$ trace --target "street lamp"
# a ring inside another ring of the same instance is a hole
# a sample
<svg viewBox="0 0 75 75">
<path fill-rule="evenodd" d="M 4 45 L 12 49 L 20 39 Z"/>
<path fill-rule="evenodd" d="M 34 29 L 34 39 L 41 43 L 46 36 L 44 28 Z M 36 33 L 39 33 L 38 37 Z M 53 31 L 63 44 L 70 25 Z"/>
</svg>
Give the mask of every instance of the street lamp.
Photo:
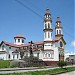
<svg viewBox="0 0 75 75">
<path fill-rule="evenodd" d="M 33 56 L 32 48 L 34 43 L 31 41 L 27 43 L 31 44 L 30 45 L 29 49 L 30 47 L 30 57 Z"/>
</svg>

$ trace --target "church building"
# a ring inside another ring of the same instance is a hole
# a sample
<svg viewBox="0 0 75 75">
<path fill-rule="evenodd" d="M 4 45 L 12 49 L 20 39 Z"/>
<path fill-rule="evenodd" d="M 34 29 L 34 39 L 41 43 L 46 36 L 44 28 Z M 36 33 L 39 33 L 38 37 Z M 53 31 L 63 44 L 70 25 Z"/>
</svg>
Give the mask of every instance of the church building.
<svg viewBox="0 0 75 75">
<path fill-rule="evenodd" d="M 14 44 L 8 42 L 2 41 L 0 45 L 0 59 L 7 60 L 21 59 L 21 55 L 19 54 L 23 53 L 23 57 L 26 56 L 30 56 L 30 49 L 32 54 L 33 52 L 33 56 L 37 57 L 42 60 L 46 62 L 50 61 L 55 62 L 60 61 L 64 61 L 64 50 L 66 43 L 63 37 L 63 28 L 61 22 L 60 17 L 57 17 L 55 28 L 55 36 L 56 37 L 52 38 L 53 35 L 52 22 L 51 14 L 48 8 L 47 7 L 46 12 L 44 16 L 44 27 L 43 31 L 44 35 L 44 40 L 42 41 L 32 43 L 32 40 L 31 42 L 26 44 L 26 43 L 23 42 L 27 39 L 23 36 L 21 35 L 19 35 L 15 36 L 14 39 Z"/>
</svg>

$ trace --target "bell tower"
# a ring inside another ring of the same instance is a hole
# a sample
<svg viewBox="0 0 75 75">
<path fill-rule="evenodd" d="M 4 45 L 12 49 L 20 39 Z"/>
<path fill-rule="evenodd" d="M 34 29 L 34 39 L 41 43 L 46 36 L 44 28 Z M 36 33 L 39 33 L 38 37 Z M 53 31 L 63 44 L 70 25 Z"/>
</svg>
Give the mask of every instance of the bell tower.
<svg viewBox="0 0 75 75">
<path fill-rule="evenodd" d="M 44 33 L 44 49 L 50 49 L 50 47 L 52 44 L 52 30 L 53 32 L 52 25 L 52 21 L 50 12 L 48 8 L 47 7 L 46 12 L 44 16 L 44 31 L 43 29 Z M 46 47 L 45 48 L 45 46 L 46 46 Z"/>
<path fill-rule="evenodd" d="M 63 36 L 62 27 L 60 19 L 60 17 L 57 17 L 56 25 L 55 28 L 56 32 L 55 37 L 62 37 Z"/>
<path fill-rule="evenodd" d="M 44 31 L 43 29 L 44 33 L 44 41 L 52 41 L 52 30 L 53 32 L 52 26 L 52 22 L 51 15 L 48 8 L 47 7 L 46 12 L 44 16 Z"/>
<path fill-rule="evenodd" d="M 26 38 L 20 34 L 14 37 L 14 44 L 19 45 L 25 44 L 24 43 L 24 42 Z"/>
</svg>

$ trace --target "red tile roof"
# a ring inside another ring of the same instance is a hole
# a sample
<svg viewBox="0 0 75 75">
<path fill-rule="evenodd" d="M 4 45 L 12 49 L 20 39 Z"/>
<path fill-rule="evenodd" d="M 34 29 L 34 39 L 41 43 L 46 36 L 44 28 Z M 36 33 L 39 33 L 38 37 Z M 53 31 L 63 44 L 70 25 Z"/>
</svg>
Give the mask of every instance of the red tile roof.
<svg viewBox="0 0 75 75">
<path fill-rule="evenodd" d="M 26 50 L 22 49 L 23 50 L 16 50 L 11 53 L 13 53 L 24 52 L 28 52 L 30 50 Z M 43 50 L 41 51 L 45 50 L 43 48 L 39 49 L 38 48 L 36 49 L 32 49 L 32 52 Z"/>
<path fill-rule="evenodd" d="M 3 41 L 2 41 L 0 45 L 4 43 L 5 44 L 9 46 L 18 48 L 22 46 L 10 43 Z"/>
<path fill-rule="evenodd" d="M 3 43 L 9 46 L 18 48 L 22 47 L 26 47 L 30 45 L 29 43 L 20 45 L 13 44 L 8 42 L 2 41 L 0 45 Z M 35 45 L 39 45 L 44 43 L 43 42 L 34 42 Z"/>
<path fill-rule="evenodd" d="M 20 34 L 14 37 L 15 38 L 20 38 L 27 39 L 25 37 Z"/>
<path fill-rule="evenodd" d="M 54 42 L 58 42 L 61 38 L 62 40 L 66 46 L 66 43 L 64 39 L 62 38 L 64 37 L 55 37 L 57 38 L 53 39 Z"/>
<path fill-rule="evenodd" d="M 61 37 L 57 37 L 53 39 L 53 42 L 55 42 L 59 41 Z"/>
<path fill-rule="evenodd" d="M 33 43 L 37 45 L 44 44 L 44 41 L 40 41 L 42 42 L 35 42 Z"/>
</svg>

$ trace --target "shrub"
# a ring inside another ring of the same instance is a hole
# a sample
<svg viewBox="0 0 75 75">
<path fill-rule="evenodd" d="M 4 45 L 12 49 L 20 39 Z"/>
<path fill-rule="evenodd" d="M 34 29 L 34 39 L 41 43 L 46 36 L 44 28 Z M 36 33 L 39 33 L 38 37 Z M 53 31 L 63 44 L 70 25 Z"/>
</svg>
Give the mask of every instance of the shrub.
<svg viewBox="0 0 75 75">
<path fill-rule="evenodd" d="M 67 66 L 67 62 L 61 61 L 57 63 L 58 66 L 62 68 L 64 67 L 62 66 Z"/>
<path fill-rule="evenodd" d="M 25 67 L 26 63 L 25 61 L 21 60 L 14 60 L 10 62 L 10 67 L 14 68 L 15 67 L 21 67 L 19 68 Z"/>
<path fill-rule="evenodd" d="M 45 66 L 45 65 L 43 61 L 38 59 L 38 57 L 34 57 L 34 56 L 31 57 L 25 56 L 23 60 L 28 63 L 27 66 L 30 67 L 28 66 L 33 67 L 31 66 L 36 67 L 41 66 Z"/>
</svg>

